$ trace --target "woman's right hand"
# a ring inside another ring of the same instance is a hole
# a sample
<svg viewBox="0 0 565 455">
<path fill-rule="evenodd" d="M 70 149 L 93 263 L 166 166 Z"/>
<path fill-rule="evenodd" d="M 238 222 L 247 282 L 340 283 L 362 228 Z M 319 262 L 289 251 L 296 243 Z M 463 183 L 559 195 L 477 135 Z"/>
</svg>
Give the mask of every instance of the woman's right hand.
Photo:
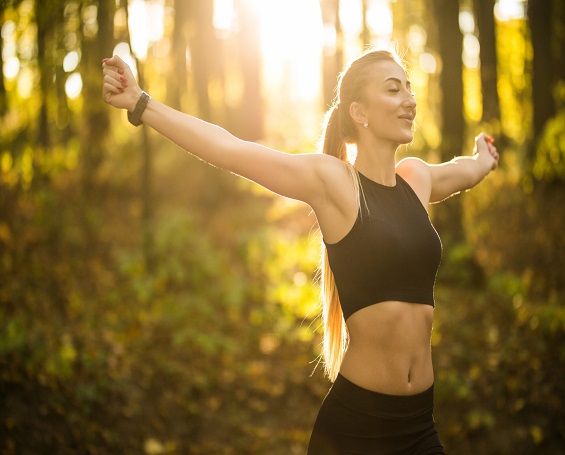
<svg viewBox="0 0 565 455">
<path fill-rule="evenodd" d="M 133 111 L 141 95 L 142 91 L 138 85 L 130 68 L 119 56 L 115 55 L 112 58 L 104 58 L 102 62 L 104 79 L 103 88 L 103 98 L 105 102 L 117 108 L 121 108 Z"/>
</svg>

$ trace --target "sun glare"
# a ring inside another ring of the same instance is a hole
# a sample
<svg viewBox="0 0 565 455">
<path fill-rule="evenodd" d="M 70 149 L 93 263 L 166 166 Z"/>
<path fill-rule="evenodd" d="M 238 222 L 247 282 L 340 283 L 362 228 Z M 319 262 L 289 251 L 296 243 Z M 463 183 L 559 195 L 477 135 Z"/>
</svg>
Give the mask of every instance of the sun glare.
<svg viewBox="0 0 565 455">
<path fill-rule="evenodd" d="M 318 0 L 254 0 L 260 23 L 261 50 L 265 73 L 270 83 L 283 84 L 292 86 L 293 90 L 288 95 L 307 99 L 318 96 L 319 92 L 321 56 L 323 47 L 324 33 Z"/>
<path fill-rule="evenodd" d="M 524 19 L 526 14 L 525 9 L 525 0 L 497 0 L 494 10 L 496 18 L 500 21 L 506 21 L 516 19 Z"/>
</svg>

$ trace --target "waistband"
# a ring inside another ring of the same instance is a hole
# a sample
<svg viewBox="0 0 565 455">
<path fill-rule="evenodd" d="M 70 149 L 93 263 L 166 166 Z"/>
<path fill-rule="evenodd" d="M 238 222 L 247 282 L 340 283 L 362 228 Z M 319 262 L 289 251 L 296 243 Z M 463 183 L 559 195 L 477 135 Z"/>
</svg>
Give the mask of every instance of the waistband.
<svg viewBox="0 0 565 455">
<path fill-rule="evenodd" d="M 390 395 L 368 390 L 353 383 L 339 373 L 328 395 L 337 397 L 343 404 L 361 412 L 380 417 L 395 419 L 400 419 L 416 417 L 433 412 L 434 402 L 434 385 L 422 392 L 411 395 Z"/>
</svg>

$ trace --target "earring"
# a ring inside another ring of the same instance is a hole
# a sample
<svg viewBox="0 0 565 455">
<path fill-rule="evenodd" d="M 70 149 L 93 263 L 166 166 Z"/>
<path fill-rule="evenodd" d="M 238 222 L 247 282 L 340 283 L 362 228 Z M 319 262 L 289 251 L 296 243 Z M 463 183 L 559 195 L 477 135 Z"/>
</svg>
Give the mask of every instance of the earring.
<svg viewBox="0 0 565 455">
<path fill-rule="evenodd" d="M 366 120 L 363 124 L 363 126 L 366 130 L 368 127 L 368 123 Z"/>
</svg>

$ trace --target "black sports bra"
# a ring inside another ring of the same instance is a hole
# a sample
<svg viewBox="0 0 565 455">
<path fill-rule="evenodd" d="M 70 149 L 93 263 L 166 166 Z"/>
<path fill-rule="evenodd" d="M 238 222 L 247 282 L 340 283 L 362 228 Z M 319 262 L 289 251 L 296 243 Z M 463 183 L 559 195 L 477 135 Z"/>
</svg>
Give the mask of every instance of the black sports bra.
<svg viewBox="0 0 565 455">
<path fill-rule="evenodd" d="M 358 173 L 360 184 L 360 211 L 353 227 L 339 242 L 326 245 L 330 267 L 333 272 L 345 320 L 358 310 L 377 303 L 390 300 L 424 304 L 434 306 L 434 284 L 442 253 L 441 241 L 429 218 L 428 213 L 409 184 L 397 174 L 395 187 L 390 187 L 377 183 Z"/>
</svg>

